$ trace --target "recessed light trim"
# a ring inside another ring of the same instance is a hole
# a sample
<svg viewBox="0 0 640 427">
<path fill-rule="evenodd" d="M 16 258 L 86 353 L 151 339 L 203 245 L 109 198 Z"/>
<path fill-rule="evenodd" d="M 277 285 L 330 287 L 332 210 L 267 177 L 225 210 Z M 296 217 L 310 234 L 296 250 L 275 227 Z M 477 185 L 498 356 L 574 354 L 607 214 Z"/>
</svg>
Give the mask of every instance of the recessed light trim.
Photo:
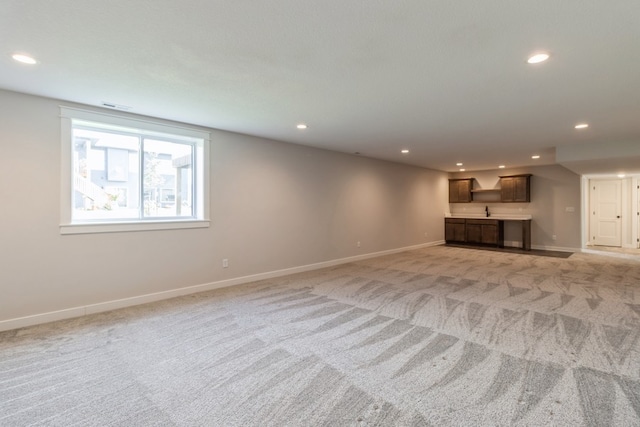
<svg viewBox="0 0 640 427">
<path fill-rule="evenodd" d="M 464 168 L 459 169 L 460 172 L 464 172 L 467 170 Z"/>
<path fill-rule="evenodd" d="M 457 165 L 455 166 L 463 166 L 463 163 L 459 162 L 455 164 Z"/>
<path fill-rule="evenodd" d="M 303 130 L 308 128 L 307 124 L 301 123 L 296 126 L 297 128 L 298 129 Z"/>
<path fill-rule="evenodd" d="M 575 129 L 584 129 L 589 127 L 589 124 L 587 123 L 579 123 L 574 126 Z"/>
<path fill-rule="evenodd" d="M 623 173 L 621 173 L 617 175 L 619 179 L 620 178 L 625 178 L 626 175 Z"/>
<path fill-rule="evenodd" d="M 507 166 L 504 165 L 499 165 L 498 168 L 503 169 Z"/>
<path fill-rule="evenodd" d="M 401 152 L 403 154 L 409 154 L 409 150 L 407 149 L 402 149 Z"/>
<path fill-rule="evenodd" d="M 532 155 L 531 158 L 534 159 L 540 159 L 541 156 L 539 155 Z"/>
<path fill-rule="evenodd" d="M 549 59 L 550 55 L 549 53 L 545 52 L 538 52 L 528 57 L 527 62 L 527 63 L 532 64 L 536 64 L 544 62 Z"/>
<path fill-rule="evenodd" d="M 12 55 L 12 57 L 15 61 L 26 64 L 30 65 L 34 65 L 38 63 L 37 62 L 33 57 L 29 56 L 30 55 L 16 53 Z"/>
</svg>

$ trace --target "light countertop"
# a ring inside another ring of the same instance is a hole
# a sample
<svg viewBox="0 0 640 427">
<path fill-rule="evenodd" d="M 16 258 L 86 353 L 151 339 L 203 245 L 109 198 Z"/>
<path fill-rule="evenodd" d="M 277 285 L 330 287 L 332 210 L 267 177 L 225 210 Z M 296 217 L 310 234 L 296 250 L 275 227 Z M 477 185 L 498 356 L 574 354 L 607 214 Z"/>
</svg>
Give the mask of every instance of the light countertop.
<svg viewBox="0 0 640 427">
<path fill-rule="evenodd" d="M 525 220 L 531 220 L 533 217 L 529 214 L 491 214 L 487 218 L 485 214 L 481 214 L 465 213 L 464 214 L 458 213 L 445 213 L 445 218 L 477 219 L 502 220 L 520 221 Z"/>
</svg>

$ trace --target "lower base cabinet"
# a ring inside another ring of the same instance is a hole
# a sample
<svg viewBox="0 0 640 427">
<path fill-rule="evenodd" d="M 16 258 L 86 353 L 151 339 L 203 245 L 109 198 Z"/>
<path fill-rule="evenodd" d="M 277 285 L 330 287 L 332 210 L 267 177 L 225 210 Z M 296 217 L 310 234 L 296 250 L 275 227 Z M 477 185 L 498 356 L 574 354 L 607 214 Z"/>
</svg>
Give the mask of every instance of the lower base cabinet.
<svg viewBox="0 0 640 427">
<path fill-rule="evenodd" d="M 445 218 L 445 239 L 447 243 L 465 243 L 496 246 L 500 247 L 504 247 L 504 225 L 503 221 L 497 220 L 449 218 Z"/>
<path fill-rule="evenodd" d="M 503 241 L 503 237 L 501 239 L 501 234 L 503 235 L 503 222 L 496 220 L 474 220 L 466 219 L 466 242 L 469 243 L 485 244 L 490 245 L 497 245 Z"/>
<path fill-rule="evenodd" d="M 464 242 L 466 239 L 465 235 L 466 233 L 465 223 L 465 219 L 449 218 L 445 218 L 445 240 L 448 242 Z"/>
</svg>

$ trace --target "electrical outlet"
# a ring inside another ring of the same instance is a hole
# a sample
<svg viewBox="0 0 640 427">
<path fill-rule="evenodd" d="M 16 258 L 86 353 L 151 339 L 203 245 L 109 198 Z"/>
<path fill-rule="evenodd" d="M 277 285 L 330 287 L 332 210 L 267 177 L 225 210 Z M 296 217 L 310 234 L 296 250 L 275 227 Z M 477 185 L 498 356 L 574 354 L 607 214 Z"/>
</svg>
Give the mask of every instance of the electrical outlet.
<svg viewBox="0 0 640 427">
<path fill-rule="evenodd" d="M 222 262 L 222 267 L 224 268 L 228 268 L 229 266 L 229 264 L 228 259 L 223 259 Z"/>
<path fill-rule="evenodd" d="M 575 212 L 575 208 L 573 207 L 566 207 L 565 210 L 566 212 L 571 213 Z"/>
<path fill-rule="evenodd" d="M 361 247 L 361 242 L 359 241 L 357 241 L 356 245 L 358 248 Z"/>
<path fill-rule="evenodd" d="M 552 240 L 554 240 L 555 241 L 557 236 L 555 235 L 556 234 L 552 235 Z"/>
</svg>

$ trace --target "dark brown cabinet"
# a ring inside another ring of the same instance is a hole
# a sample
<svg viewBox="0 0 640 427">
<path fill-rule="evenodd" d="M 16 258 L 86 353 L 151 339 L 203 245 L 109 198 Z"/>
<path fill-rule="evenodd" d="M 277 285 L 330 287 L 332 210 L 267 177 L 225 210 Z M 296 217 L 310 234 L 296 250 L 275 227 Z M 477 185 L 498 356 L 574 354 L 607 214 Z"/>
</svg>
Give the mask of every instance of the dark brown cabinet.
<svg viewBox="0 0 640 427">
<path fill-rule="evenodd" d="M 469 243 L 485 244 L 490 245 L 503 245 L 503 222 L 496 220 L 478 220 L 466 219 L 466 242 Z"/>
<path fill-rule="evenodd" d="M 531 192 L 530 188 L 531 178 L 532 174 L 523 174 L 519 175 L 499 176 L 499 186 L 496 188 L 482 189 L 484 188 L 473 189 L 474 178 L 453 179 L 449 179 L 449 203 L 468 203 L 472 202 L 485 203 L 501 202 L 502 203 L 516 203 L 514 202 L 529 203 L 531 200 Z M 480 194 L 484 197 L 478 197 L 479 200 L 474 200 L 474 194 Z"/>
<path fill-rule="evenodd" d="M 465 242 L 465 219 L 449 218 L 445 218 L 445 240 L 448 242 Z"/>
<path fill-rule="evenodd" d="M 482 229 L 481 225 L 477 224 L 466 224 L 465 242 L 470 243 L 481 243 L 482 239 Z"/>
<path fill-rule="evenodd" d="M 449 203 L 468 203 L 472 201 L 473 178 L 467 179 L 449 179 Z"/>
<path fill-rule="evenodd" d="M 504 246 L 504 222 L 499 220 L 481 219 L 445 218 L 445 239 L 447 243 L 465 243 L 491 245 L 500 247 Z"/>
<path fill-rule="evenodd" d="M 507 203 L 514 202 L 530 202 L 530 174 L 522 174 L 524 175 L 500 176 L 501 202 Z"/>
</svg>

